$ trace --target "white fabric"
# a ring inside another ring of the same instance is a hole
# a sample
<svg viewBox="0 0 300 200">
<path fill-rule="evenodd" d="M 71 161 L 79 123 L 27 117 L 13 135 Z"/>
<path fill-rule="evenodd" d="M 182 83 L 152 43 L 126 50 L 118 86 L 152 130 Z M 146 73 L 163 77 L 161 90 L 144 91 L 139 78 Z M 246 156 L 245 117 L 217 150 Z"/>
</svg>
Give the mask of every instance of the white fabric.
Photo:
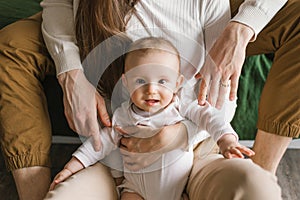
<svg viewBox="0 0 300 200">
<path fill-rule="evenodd" d="M 184 149 L 177 149 L 162 155 L 162 157 L 149 166 L 136 172 L 130 172 L 123 168 L 121 156 L 117 150 L 120 137 L 118 133 L 111 128 L 101 129 L 100 137 L 103 145 L 101 151 L 95 152 L 93 148 L 91 139 L 86 140 L 73 155 L 80 160 L 85 167 L 92 165 L 100 160 L 111 168 L 121 171 L 125 170 L 125 181 L 120 187 L 125 188 L 125 191 L 133 191 L 138 193 L 146 199 L 180 199 L 182 193 L 188 178 L 192 166 L 193 156 L 192 145 L 187 151 Z M 227 123 L 221 118 L 216 117 L 214 110 L 216 109 L 208 105 L 203 107 L 195 105 L 196 101 L 187 106 L 180 103 L 178 98 L 175 98 L 174 102 L 160 112 L 150 116 L 145 112 L 135 109 L 134 105 L 128 101 L 122 104 L 122 106 L 116 110 L 113 116 L 113 125 L 117 125 L 123 127 L 142 125 L 151 127 L 155 130 L 167 125 L 174 124 L 180 121 L 184 120 L 179 111 L 183 109 L 185 114 L 198 125 L 199 130 L 209 129 L 215 138 L 219 138 L 223 134 L 229 133 L 236 134 L 231 127 L 229 123 Z M 152 135 L 144 136 L 141 137 L 149 137 Z M 108 155 L 104 160 L 101 159 Z"/>
<path fill-rule="evenodd" d="M 196 97 L 196 81 L 194 78 L 194 74 L 199 71 L 204 62 L 206 51 L 210 49 L 215 40 L 221 32 L 230 18 L 229 0 L 191 0 L 187 1 L 181 0 L 141 0 L 135 7 L 138 13 L 131 17 L 127 27 L 127 33 L 133 40 L 150 35 L 155 36 L 162 36 L 173 42 L 180 52 L 182 59 L 181 73 L 183 74 L 186 80 L 185 85 L 190 87 L 187 91 L 191 92 L 182 99 L 193 101 Z M 42 30 L 46 44 L 56 66 L 57 75 L 73 69 L 83 69 L 80 61 L 79 54 L 74 31 L 74 21 L 78 5 L 80 0 L 44 0 L 40 3 L 43 8 L 43 17 Z M 249 26 L 258 34 L 261 30 L 271 19 L 281 7 L 285 4 L 287 0 L 277 0 L 273 1 L 265 0 L 246 0 L 242 5 L 239 14 L 231 20 L 240 22 Z M 188 129 L 189 144 L 209 137 L 209 133 L 196 134 L 194 124 L 188 121 L 183 121 Z M 226 102 L 222 112 L 226 120 L 231 121 L 235 113 L 236 103 L 234 102 Z"/>
<path fill-rule="evenodd" d="M 255 35 L 252 39 L 252 41 L 254 41 L 259 32 L 263 29 L 272 18 L 284 5 L 287 1 L 287 0 L 247 0 L 240 6 L 239 11 L 234 17 L 232 20 L 237 22 L 242 23 L 252 28 L 255 33 Z"/>
<path fill-rule="evenodd" d="M 179 149 L 164 154 L 161 158 L 151 165 L 137 172 L 131 172 L 130 174 L 126 168 L 124 173 L 125 181 L 120 187 L 124 188 L 125 191 L 134 191 L 140 194 L 146 199 L 153 200 L 162 198 L 163 199 L 180 199 L 185 186 L 192 166 L 193 156 L 192 147 L 187 151 Z M 124 102 L 121 107 L 115 111 L 112 124 L 121 126 L 144 125 L 149 126 L 155 129 L 166 125 L 173 124 L 182 120 L 183 120 L 175 106 L 175 103 L 170 104 L 166 109 L 154 115 L 142 117 L 141 115 L 133 111 L 132 106 L 129 102 Z M 123 171 L 123 166 L 121 162 L 121 156 L 116 154 L 119 137 L 118 133 L 108 128 L 104 128 L 100 136 L 103 142 L 103 146 L 100 152 L 95 152 L 93 149 L 91 140 L 89 139 L 83 143 L 83 145 L 72 155 L 79 159 L 84 165 L 86 167 L 95 163 L 113 150 L 113 155 L 109 155 L 104 162 L 110 167 Z M 121 165 L 117 166 L 117 162 Z"/>
<path fill-rule="evenodd" d="M 184 33 L 193 40 L 198 41 L 202 46 L 205 42 L 208 49 L 216 37 L 215 33 L 219 34 L 220 30 L 224 24 L 217 23 L 222 15 L 228 7 L 229 2 L 226 0 L 191 0 L 187 1 L 181 0 L 143 0 L 135 7 L 141 11 L 140 16 L 144 19 L 148 16 L 155 17 L 155 20 L 145 20 L 147 27 L 149 22 L 154 22 L 158 25 L 162 25 L 161 29 L 166 25 L 171 26 L 175 26 L 180 33 Z M 43 17 L 42 30 L 47 47 L 56 65 L 57 75 L 73 69 L 83 69 L 80 60 L 78 47 L 76 45 L 76 41 L 74 29 L 74 22 L 79 0 L 44 0 L 40 3 L 43 8 Z M 241 7 L 239 12 L 232 20 L 245 24 L 252 28 L 257 35 L 263 28 L 288 0 L 246 0 Z M 202 35 L 197 35 L 200 31 Z M 205 33 L 205 38 L 202 37 Z"/>
</svg>

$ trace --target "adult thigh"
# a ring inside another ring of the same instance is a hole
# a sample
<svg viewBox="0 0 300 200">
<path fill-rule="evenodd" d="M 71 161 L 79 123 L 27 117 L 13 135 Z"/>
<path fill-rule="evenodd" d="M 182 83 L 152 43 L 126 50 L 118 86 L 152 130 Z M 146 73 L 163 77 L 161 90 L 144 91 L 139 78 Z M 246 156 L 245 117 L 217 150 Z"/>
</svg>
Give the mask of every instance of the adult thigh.
<svg viewBox="0 0 300 200">
<path fill-rule="evenodd" d="M 24 19 L 7 26 L 0 30 L 0 125 L 0 140 L 6 164 L 9 170 L 12 170 L 25 167 L 37 166 L 50 166 L 49 154 L 51 143 L 51 130 L 46 101 L 42 85 L 42 81 L 47 73 L 54 73 L 55 71 L 53 63 L 48 54 L 41 33 L 41 16 L 38 14 L 34 16 L 26 19 Z"/>
<path fill-rule="evenodd" d="M 110 172 L 108 168 L 99 163 L 82 170 L 72 176 L 64 182 L 60 183 L 54 190 L 49 192 L 44 200 L 65 200 L 69 199 L 76 200 L 83 200 L 81 199 L 90 200 L 97 200 L 101 199 L 110 200 L 117 200 L 117 192 L 115 184 Z"/>
<path fill-rule="evenodd" d="M 191 200 L 233 200 L 241 199 L 246 200 L 263 200 L 268 199 L 277 200 L 281 199 L 281 190 L 277 182 L 277 178 L 273 175 L 252 162 L 250 159 L 226 159 L 218 154 L 212 154 L 201 160 L 195 160 L 194 166 L 191 175 L 187 188 L 187 191 Z"/>
</svg>

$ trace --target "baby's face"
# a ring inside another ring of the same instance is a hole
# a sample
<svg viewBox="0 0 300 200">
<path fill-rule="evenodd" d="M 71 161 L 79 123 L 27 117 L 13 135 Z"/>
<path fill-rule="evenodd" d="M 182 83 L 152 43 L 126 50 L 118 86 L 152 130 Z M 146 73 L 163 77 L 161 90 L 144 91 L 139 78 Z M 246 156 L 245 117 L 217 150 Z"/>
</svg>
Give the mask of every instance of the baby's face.
<svg viewBox="0 0 300 200">
<path fill-rule="evenodd" d="M 160 51 L 154 51 L 147 54 L 148 55 L 139 56 L 139 53 L 133 53 L 127 57 L 125 64 L 126 65 L 125 69 L 126 69 L 124 80 L 126 86 L 130 94 L 131 99 L 134 104 L 141 109 L 150 113 L 154 113 L 162 109 L 168 105 L 172 100 L 174 94 L 177 90 L 182 81 L 179 75 L 179 66 L 180 64 L 177 56 L 166 52 Z"/>
</svg>

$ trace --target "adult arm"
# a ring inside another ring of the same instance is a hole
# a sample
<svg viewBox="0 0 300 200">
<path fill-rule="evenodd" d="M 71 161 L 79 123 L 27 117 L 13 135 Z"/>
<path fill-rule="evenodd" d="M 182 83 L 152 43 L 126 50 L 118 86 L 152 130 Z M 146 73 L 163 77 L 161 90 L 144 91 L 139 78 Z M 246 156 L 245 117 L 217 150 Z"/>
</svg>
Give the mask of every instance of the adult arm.
<svg viewBox="0 0 300 200">
<path fill-rule="evenodd" d="M 245 56 L 246 47 L 250 41 L 254 41 L 257 35 L 267 24 L 287 1 L 288 0 L 277 0 L 273 1 L 269 0 L 246 0 L 240 7 L 239 11 L 235 17 L 228 24 L 212 46 L 209 51 L 206 61 L 196 78 L 201 78 L 200 89 L 198 99 L 200 105 L 204 105 L 206 97 L 208 96 L 208 101 L 214 106 L 220 109 L 223 105 L 226 94 L 229 87 L 223 87 L 229 84 L 230 86 L 230 92 L 229 99 L 233 101 L 236 97 L 238 86 L 238 81 Z M 212 32 L 217 29 L 217 24 L 210 20 L 206 20 L 206 33 Z M 208 19 L 213 18 L 208 15 Z M 206 34 L 208 38 L 210 36 Z"/>
<path fill-rule="evenodd" d="M 79 134 L 86 136 L 92 136 L 95 150 L 99 150 L 101 146 L 101 142 L 97 136 L 99 133 L 99 126 L 97 118 L 97 114 L 105 126 L 110 126 L 110 121 L 106 109 L 104 100 L 98 93 L 93 85 L 91 85 L 84 75 L 79 53 L 79 49 L 76 43 L 74 18 L 78 5 L 78 1 L 74 0 L 45 0 L 40 3 L 43 9 L 42 33 L 49 52 L 54 61 L 56 68 L 58 79 L 64 94 L 63 98 L 65 114 L 70 128 Z"/>
<path fill-rule="evenodd" d="M 79 49 L 76 43 L 75 30 L 75 16 L 74 9 L 79 5 L 75 5 L 72 0 L 43 0 L 41 3 L 42 9 L 43 7 L 42 16 L 43 20 L 41 29 L 47 47 L 49 52 L 55 63 L 57 76 L 70 70 L 79 69 L 83 70 L 81 63 L 79 52 Z M 76 4 L 79 2 L 74 1 Z"/>
</svg>

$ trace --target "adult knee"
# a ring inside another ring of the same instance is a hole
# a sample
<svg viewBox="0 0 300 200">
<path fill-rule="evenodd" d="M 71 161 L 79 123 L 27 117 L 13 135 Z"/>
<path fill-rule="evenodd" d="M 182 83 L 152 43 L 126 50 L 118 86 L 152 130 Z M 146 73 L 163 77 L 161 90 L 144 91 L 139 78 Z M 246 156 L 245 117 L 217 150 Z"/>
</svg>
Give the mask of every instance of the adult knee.
<svg viewBox="0 0 300 200">
<path fill-rule="evenodd" d="M 252 162 L 251 160 L 245 159 L 229 159 L 219 158 L 203 167 L 194 174 L 190 181 L 187 189 L 191 200 L 197 199 L 198 200 L 206 199 L 213 200 L 236 200 L 240 199 L 247 200 L 261 200 L 270 199 L 274 200 L 281 199 L 281 190 L 277 182 L 277 178 L 273 175 Z"/>
<path fill-rule="evenodd" d="M 281 190 L 277 182 L 277 178 L 269 172 L 263 169 L 249 160 L 239 159 L 230 159 L 224 166 L 224 167 L 218 174 L 215 181 L 219 183 L 220 197 L 225 197 L 221 199 L 233 199 L 254 200 L 258 200 L 273 199 L 271 200 L 281 199 Z"/>
</svg>

